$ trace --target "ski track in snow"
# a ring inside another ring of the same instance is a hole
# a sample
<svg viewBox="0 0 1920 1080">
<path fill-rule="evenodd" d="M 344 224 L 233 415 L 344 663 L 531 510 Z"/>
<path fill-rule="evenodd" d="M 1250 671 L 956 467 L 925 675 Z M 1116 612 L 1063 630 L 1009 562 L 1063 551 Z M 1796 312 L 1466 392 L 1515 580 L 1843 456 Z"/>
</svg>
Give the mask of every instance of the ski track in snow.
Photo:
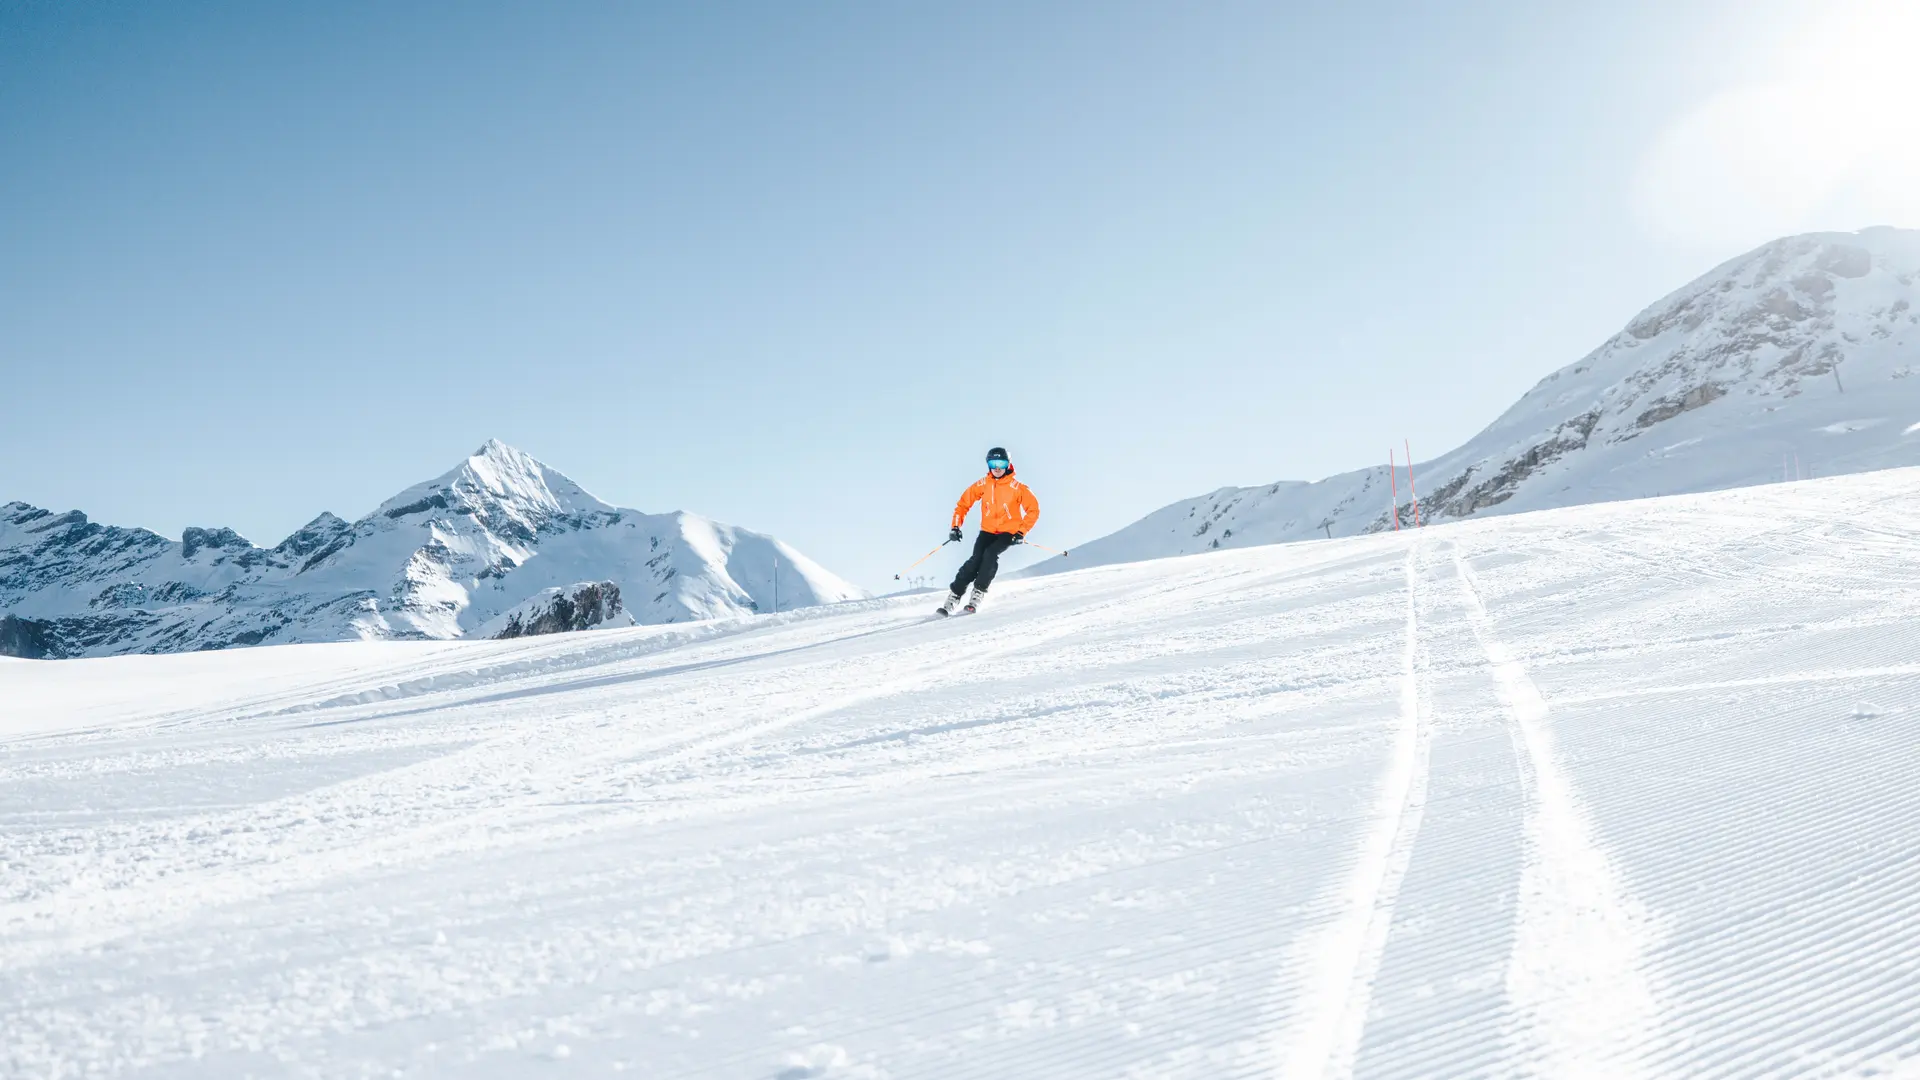
<svg viewBox="0 0 1920 1080">
<path fill-rule="evenodd" d="M 1497 637 L 1467 565 L 1456 548 L 1452 557 L 1464 600 L 1511 719 L 1527 800 L 1526 858 L 1520 883 L 1515 943 L 1506 978 L 1509 995 L 1528 1026 L 1522 1036 L 1540 1056 L 1538 1073 L 1552 1077 L 1630 1080 L 1647 1074 L 1638 1049 L 1654 1028 L 1660 1009 L 1645 969 L 1650 933 L 1647 914 L 1626 892 L 1605 852 L 1599 847 L 1578 796 L 1556 758 L 1547 723 L 1549 707 L 1524 668 Z"/>
<path fill-rule="evenodd" d="M 1351 1078 L 1395 904 L 1419 828 L 1426 790 L 1427 732 L 1422 721 L 1418 671 L 1418 547 L 1405 553 L 1406 611 L 1398 722 L 1391 763 L 1383 782 L 1375 825 L 1351 875 L 1329 905 L 1336 911 L 1326 928 L 1305 938 L 1304 963 L 1313 972 L 1309 983 L 1316 991 L 1295 996 L 1297 1014 L 1276 1038 L 1281 1078 Z"/>
<path fill-rule="evenodd" d="M 1920 784 L 1920 471 L 1898 471 L 1702 497 L 1602 505 L 1357 539 L 1228 552 L 1007 583 L 978 617 L 934 623 L 926 595 L 751 619 L 500 643 L 308 647 L 0 667 L 0 1076 L 642 1076 L 662 1078 L 1253 1077 L 1899 1077 L 1920 1064 Z"/>
</svg>

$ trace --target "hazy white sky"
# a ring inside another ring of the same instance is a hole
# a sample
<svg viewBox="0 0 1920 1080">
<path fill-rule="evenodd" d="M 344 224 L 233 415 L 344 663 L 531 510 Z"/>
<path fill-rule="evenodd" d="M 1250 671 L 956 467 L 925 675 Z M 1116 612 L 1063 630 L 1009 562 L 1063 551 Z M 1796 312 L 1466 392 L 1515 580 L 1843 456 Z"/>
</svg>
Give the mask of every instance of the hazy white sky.
<svg viewBox="0 0 1920 1080">
<path fill-rule="evenodd" d="M 1909 225 L 1920 223 L 1920 3 L 1915 0 L 1858 0 L 1810 6 L 1803 18 L 1782 21 L 1782 29 L 1753 52 L 1756 62 L 1725 86 L 1679 109 L 1643 153 L 1634 182 L 1638 209 L 1658 240 L 1701 250 L 1731 250 L 1786 233 L 1875 222 Z"/>
<path fill-rule="evenodd" d="M 496 436 L 539 456 L 610 501 L 654 511 L 686 508 L 783 536 L 856 581 L 875 587 L 941 537 L 948 508 L 991 444 L 1007 445 L 1047 508 L 1041 539 L 1067 546 L 1219 485 L 1315 477 L 1379 461 L 1405 437 L 1429 457 L 1469 437 L 1547 372 L 1579 359 L 1648 303 L 1726 258 L 1789 231 L 1920 224 L 1919 4 L 1631 1 L 1602 3 L 884 4 L 6 4 L 0 5 L 0 494 L 177 536 L 184 525 L 229 525 L 269 545 L 324 508 L 353 518 Z"/>
</svg>

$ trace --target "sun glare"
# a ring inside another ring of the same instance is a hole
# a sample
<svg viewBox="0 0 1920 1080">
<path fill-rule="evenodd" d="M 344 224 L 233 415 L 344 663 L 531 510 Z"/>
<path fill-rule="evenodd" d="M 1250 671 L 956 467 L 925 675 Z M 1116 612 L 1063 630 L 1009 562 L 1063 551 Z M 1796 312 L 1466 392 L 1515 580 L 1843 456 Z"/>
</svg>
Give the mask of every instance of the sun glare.
<svg viewBox="0 0 1920 1080">
<path fill-rule="evenodd" d="M 1725 90 L 1682 114 L 1658 136 L 1644 157 L 1636 181 L 1637 202 L 1650 225 L 1673 239 L 1724 249 L 1810 229 L 1851 229 L 1874 224 L 1920 226 L 1920 3 L 1878 0 L 1829 7 L 1793 38 L 1791 47 L 1769 61 L 1764 78 Z"/>
</svg>

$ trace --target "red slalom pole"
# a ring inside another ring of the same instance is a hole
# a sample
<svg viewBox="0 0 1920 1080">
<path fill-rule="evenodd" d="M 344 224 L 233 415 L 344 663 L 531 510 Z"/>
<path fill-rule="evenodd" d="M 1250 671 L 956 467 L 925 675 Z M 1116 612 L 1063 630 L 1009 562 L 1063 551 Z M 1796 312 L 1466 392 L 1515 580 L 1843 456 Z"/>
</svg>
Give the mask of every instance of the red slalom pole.
<svg viewBox="0 0 1920 1080">
<path fill-rule="evenodd" d="M 1402 439 L 1405 447 L 1408 464 L 1410 493 L 1413 501 L 1413 510 L 1415 518 L 1415 527 L 1419 528 L 1422 524 L 1414 475 L 1409 441 Z"/>
<path fill-rule="evenodd" d="M 1395 532 L 1401 529 L 1397 513 L 1397 475 L 1393 453 L 1390 448 L 1389 459 L 1389 469 L 1390 483 L 1392 490 L 1392 502 L 1390 506 L 1390 514 Z"/>
</svg>

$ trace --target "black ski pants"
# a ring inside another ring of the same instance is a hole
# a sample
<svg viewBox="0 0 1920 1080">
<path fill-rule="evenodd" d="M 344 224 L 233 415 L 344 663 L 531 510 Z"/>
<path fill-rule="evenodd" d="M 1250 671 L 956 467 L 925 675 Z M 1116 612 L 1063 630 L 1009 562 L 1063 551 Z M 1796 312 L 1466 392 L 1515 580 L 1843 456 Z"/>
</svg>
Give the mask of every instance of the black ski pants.
<svg viewBox="0 0 1920 1080">
<path fill-rule="evenodd" d="M 984 591 L 988 589 L 997 574 L 999 557 L 1014 543 L 1013 534 L 988 532 L 978 533 L 972 554 L 961 566 L 951 588 L 952 593 L 961 595 L 970 584 Z"/>
</svg>

